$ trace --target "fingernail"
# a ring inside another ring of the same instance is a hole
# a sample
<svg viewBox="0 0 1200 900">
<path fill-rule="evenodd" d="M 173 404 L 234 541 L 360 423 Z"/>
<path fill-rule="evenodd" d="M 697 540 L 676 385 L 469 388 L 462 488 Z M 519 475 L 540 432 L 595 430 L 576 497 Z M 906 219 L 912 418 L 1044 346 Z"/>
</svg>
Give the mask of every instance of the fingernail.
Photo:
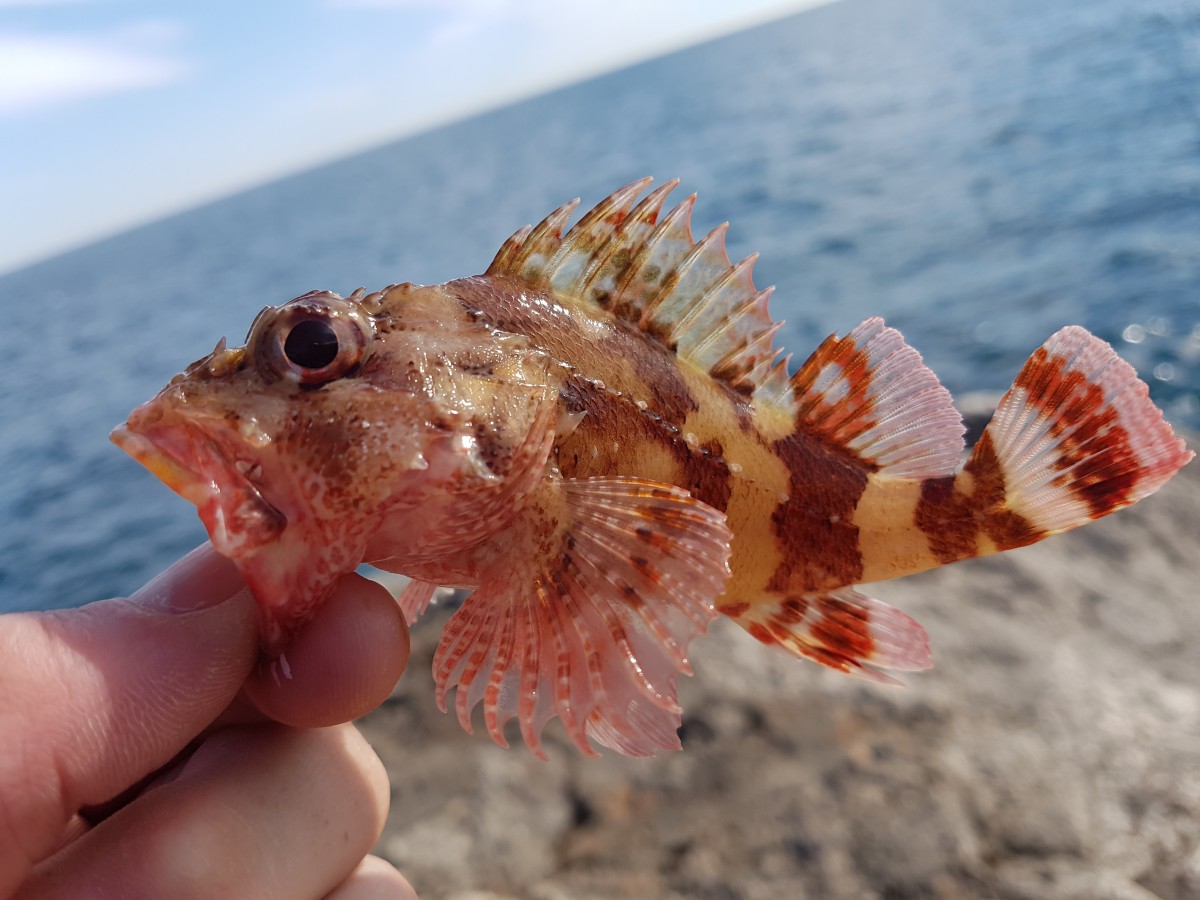
<svg viewBox="0 0 1200 900">
<path fill-rule="evenodd" d="M 133 594 L 131 599 L 145 606 L 169 613 L 186 613 L 214 607 L 224 602 L 246 587 L 233 562 L 221 556 L 206 542 L 189 553 Z"/>
</svg>

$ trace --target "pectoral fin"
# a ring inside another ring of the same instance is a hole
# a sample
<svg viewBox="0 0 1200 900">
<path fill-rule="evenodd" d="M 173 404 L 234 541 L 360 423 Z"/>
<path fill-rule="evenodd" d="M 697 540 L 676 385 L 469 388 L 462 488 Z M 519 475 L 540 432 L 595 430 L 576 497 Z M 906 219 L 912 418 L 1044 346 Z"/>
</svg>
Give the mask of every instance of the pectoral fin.
<svg viewBox="0 0 1200 900">
<path fill-rule="evenodd" d="M 509 719 L 517 717 L 525 741 L 534 753 L 544 758 L 540 736 L 548 720 L 560 718 L 573 742 L 587 755 L 596 755 L 588 739 L 633 757 L 679 747 L 676 676 L 689 673 L 688 645 L 715 617 L 714 601 L 727 581 L 731 535 L 723 515 L 677 487 L 624 478 L 565 480 L 551 476 L 516 530 L 489 549 L 491 564 L 481 574 L 480 586 L 448 623 L 433 663 L 438 699 L 443 708 L 449 688 L 456 688 L 455 707 L 463 727 L 471 731 L 471 710 L 482 700 L 486 727 L 496 744 L 508 746 L 502 730 Z"/>
</svg>

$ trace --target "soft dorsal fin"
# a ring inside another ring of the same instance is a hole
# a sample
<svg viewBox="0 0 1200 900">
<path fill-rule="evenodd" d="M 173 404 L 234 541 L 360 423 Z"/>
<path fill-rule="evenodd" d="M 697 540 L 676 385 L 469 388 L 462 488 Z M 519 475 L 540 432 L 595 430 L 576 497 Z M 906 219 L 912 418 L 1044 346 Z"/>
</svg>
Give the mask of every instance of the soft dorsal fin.
<svg viewBox="0 0 1200 900">
<path fill-rule="evenodd" d="M 693 240 L 689 219 L 696 196 L 689 196 L 659 219 L 666 196 L 679 182 L 672 180 L 635 202 L 651 179 L 645 178 L 619 189 L 587 213 L 564 236 L 563 229 L 579 200 L 565 204 L 536 226 L 519 229 L 501 248 L 485 274 L 513 276 L 548 290 L 556 297 L 595 305 L 608 310 L 674 350 L 683 359 L 758 402 L 791 409 L 787 364 L 772 341 L 781 324 L 772 322 L 767 309 L 771 289 L 757 291 L 751 273 L 756 255 L 732 265 L 725 251 L 725 225 L 719 226 L 698 242 Z"/>
<path fill-rule="evenodd" d="M 957 472 L 963 448 L 964 424 L 947 390 L 897 331 L 875 316 L 861 323 L 845 337 L 829 336 L 813 353 L 790 381 L 797 421 L 809 432 L 854 454 L 859 459 L 892 476 L 912 478 L 939 477 Z"/>
</svg>

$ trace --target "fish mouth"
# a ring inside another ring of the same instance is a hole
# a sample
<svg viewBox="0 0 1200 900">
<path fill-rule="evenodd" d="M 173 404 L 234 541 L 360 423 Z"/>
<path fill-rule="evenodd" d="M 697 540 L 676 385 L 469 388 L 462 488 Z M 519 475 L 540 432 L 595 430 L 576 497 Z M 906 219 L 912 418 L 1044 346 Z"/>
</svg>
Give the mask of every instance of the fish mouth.
<svg viewBox="0 0 1200 900">
<path fill-rule="evenodd" d="M 247 474 L 254 470 L 254 465 L 232 461 L 206 433 L 187 424 L 157 424 L 141 427 L 134 423 L 135 415 L 112 431 L 110 439 L 180 496 L 196 506 L 215 549 L 229 558 L 240 559 L 278 538 L 287 526 L 287 516 L 266 500 Z"/>
</svg>

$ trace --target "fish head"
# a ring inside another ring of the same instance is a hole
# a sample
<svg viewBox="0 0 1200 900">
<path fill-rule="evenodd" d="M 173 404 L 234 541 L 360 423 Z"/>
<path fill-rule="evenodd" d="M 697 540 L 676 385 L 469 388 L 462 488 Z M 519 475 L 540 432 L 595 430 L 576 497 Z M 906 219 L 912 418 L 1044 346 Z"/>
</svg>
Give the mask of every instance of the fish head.
<svg viewBox="0 0 1200 900">
<path fill-rule="evenodd" d="M 527 440 L 532 414 L 547 395 L 545 355 L 519 340 L 489 339 L 440 289 L 401 285 L 373 295 L 313 292 L 258 314 L 243 347 L 228 348 L 223 338 L 211 353 L 192 364 L 113 432 L 111 439 L 197 508 L 215 549 L 236 563 L 261 609 L 263 649 L 276 653 L 332 590 L 337 578 L 363 562 L 368 542 L 386 519 L 399 549 L 385 548 L 384 555 L 404 555 L 406 541 L 417 546 L 426 534 L 455 532 L 456 499 L 493 490 L 505 479 L 496 471 L 495 450 L 480 438 L 480 421 L 500 421 L 517 445 Z M 504 388 L 510 379 L 528 388 L 523 398 Z"/>
</svg>

